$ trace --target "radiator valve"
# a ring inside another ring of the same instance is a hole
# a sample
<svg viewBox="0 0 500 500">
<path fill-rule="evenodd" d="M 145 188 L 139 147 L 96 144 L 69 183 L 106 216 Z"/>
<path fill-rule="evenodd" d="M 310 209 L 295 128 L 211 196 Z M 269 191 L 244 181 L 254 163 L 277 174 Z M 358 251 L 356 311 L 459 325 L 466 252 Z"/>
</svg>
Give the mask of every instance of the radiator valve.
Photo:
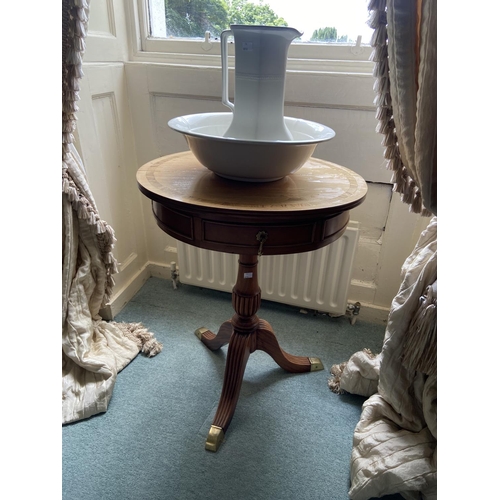
<svg viewBox="0 0 500 500">
<path fill-rule="evenodd" d="M 170 265 L 171 270 L 171 274 L 172 284 L 174 289 L 177 289 L 179 273 L 177 269 L 177 265 L 175 261 L 172 261 Z"/>
<path fill-rule="evenodd" d="M 347 305 L 346 314 L 349 318 L 351 325 L 354 325 L 359 314 L 361 306 L 360 302 L 356 302 L 356 303 Z"/>
</svg>

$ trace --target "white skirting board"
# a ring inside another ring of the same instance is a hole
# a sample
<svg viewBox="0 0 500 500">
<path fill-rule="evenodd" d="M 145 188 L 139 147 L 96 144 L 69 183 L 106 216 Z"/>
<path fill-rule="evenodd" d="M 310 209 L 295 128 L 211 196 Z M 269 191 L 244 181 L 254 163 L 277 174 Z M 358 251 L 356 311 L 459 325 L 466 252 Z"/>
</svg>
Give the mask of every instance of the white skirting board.
<svg viewBox="0 0 500 500">
<path fill-rule="evenodd" d="M 297 254 L 269 256 L 262 255 L 259 259 L 258 278 L 262 299 L 278 302 L 330 314 L 334 316 L 340 316 L 346 313 L 349 289 L 354 259 L 359 237 L 359 223 L 351 220 L 342 237 L 333 243 L 315 251 Z M 222 291 L 231 292 L 237 278 L 238 255 L 200 249 L 177 241 L 179 282 Z"/>
</svg>

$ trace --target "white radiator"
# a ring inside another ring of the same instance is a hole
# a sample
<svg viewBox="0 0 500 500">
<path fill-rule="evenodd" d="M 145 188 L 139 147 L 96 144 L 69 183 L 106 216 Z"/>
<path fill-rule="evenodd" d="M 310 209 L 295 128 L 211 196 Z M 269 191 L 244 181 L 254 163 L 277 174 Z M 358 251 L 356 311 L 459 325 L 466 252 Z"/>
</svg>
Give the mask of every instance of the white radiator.
<svg viewBox="0 0 500 500">
<path fill-rule="evenodd" d="M 333 243 L 315 251 L 297 254 L 268 256 L 263 255 L 259 258 L 258 279 L 262 299 L 278 302 L 327 313 L 337 316 L 345 315 L 353 263 L 359 237 L 359 222 L 350 221 L 342 237 Z M 223 291 L 231 292 L 236 281 L 238 264 L 238 255 L 201 249 L 177 241 L 179 281 L 183 283 Z"/>
</svg>

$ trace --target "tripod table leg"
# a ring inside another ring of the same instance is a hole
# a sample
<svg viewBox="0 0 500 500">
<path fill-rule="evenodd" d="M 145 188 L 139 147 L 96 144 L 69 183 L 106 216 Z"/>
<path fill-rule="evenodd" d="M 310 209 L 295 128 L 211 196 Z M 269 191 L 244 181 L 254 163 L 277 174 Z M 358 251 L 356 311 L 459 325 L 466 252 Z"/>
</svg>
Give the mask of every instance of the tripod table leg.
<svg viewBox="0 0 500 500">
<path fill-rule="evenodd" d="M 220 327 L 217 334 L 215 334 L 209 330 L 203 327 L 198 328 L 195 332 L 195 334 L 210 350 L 215 351 L 228 343 L 230 339 L 233 329 L 231 322 L 231 319 L 223 323 Z"/>
<path fill-rule="evenodd" d="M 258 328 L 256 332 L 257 343 L 256 350 L 261 350 L 269 354 L 280 367 L 289 372 L 294 373 L 317 371 L 324 369 L 323 365 L 319 358 L 313 358 L 302 356 L 298 356 L 292 355 L 286 352 L 280 347 L 277 339 L 271 326 L 267 321 L 260 319 Z"/>
<path fill-rule="evenodd" d="M 232 419 L 236 408 L 246 366 L 249 356 L 255 349 L 255 332 L 247 335 L 233 333 L 229 344 L 226 362 L 223 386 L 216 414 L 214 419 L 206 441 L 205 448 L 210 451 L 216 451 L 221 443 Z"/>
</svg>

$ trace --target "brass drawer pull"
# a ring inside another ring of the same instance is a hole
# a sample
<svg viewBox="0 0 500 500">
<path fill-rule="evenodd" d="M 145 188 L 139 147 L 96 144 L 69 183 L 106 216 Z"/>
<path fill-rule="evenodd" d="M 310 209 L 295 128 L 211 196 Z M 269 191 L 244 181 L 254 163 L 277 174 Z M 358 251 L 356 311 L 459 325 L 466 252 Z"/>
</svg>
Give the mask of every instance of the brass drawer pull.
<svg viewBox="0 0 500 500">
<path fill-rule="evenodd" d="M 260 243 L 259 249 L 258 252 L 258 256 L 261 256 L 264 242 L 266 241 L 268 237 L 268 233 L 264 231 L 259 231 L 256 236 L 257 241 L 261 242 Z"/>
</svg>

